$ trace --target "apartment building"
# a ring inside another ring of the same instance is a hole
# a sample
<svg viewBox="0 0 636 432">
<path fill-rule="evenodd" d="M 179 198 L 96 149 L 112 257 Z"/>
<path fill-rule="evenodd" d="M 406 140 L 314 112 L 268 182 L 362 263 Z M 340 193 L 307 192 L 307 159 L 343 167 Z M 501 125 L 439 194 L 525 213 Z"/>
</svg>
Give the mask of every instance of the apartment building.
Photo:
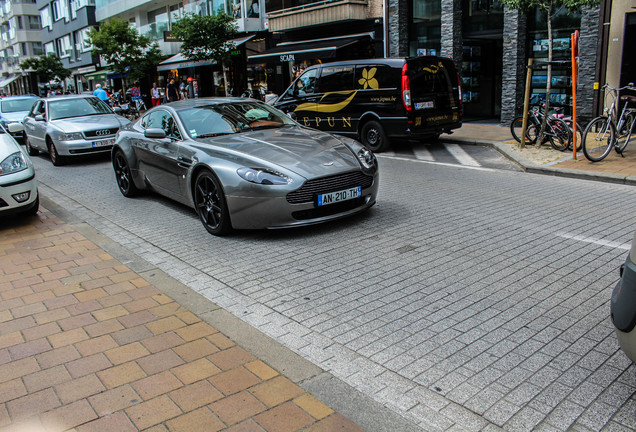
<svg viewBox="0 0 636 432">
<path fill-rule="evenodd" d="M 72 92 L 80 92 L 92 89 L 91 81 L 100 79 L 99 73 L 95 74 L 99 67 L 99 58 L 92 54 L 92 49 L 88 36 L 88 31 L 96 25 L 95 16 L 95 5 L 94 0 L 37 0 L 37 7 L 42 25 L 41 34 L 42 47 L 45 54 L 56 53 L 61 60 L 64 67 L 72 71 L 72 76 L 65 81 L 64 88 Z M 49 83 L 40 83 L 42 90 Z"/>
<path fill-rule="evenodd" d="M 35 0 L 0 0 L 0 92 L 11 95 L 31 93 L 37 92 L 37 80 L 34 74 L 25 72 L 19 66 L 26 58 L 41 55 L 43 48 L 40 37 L 40 19 Z"/>
</svg>

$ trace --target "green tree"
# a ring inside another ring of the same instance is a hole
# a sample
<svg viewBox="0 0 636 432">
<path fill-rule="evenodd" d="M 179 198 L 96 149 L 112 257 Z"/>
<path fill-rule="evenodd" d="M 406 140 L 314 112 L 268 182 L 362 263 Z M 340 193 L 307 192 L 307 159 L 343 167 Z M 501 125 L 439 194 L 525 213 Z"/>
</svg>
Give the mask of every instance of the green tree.
<svg viewBox="0 0 636 432">
<path fill-rule="evenodd" d="M 204 60 L 214 60 L 223 65 L 223 70 L 226 95 L 228 91 L 227 79 L 225 71 L 224 62 L 229 57 L 228 51 L 234 47 L 234 43 L 230 41 L 236 36 L 237 32 L 236 25 L 233 18 L 224 12 L 220 12 L 213 16 L 204 16 L 192 14 L 188 14 L 184 17 L 172 25 L 171 32 L 173 36 L 182 41 L 182 45 L 180 51 L 185 57 L 193 61 Z"/>
<path fill-rule="evenodd" d="M 47 83 L 52 80 L 55 79 L 62 81 L 71 76 L 72 72 L 64 67 L 62 62 L 56 54 L 50 53 L 51 54 L 29 58 L 20 63 L 20 67 L 23 71 L 32 70 L 39 76 L 41 82 Z"/>
<path fill-rule="evenodd" d="M 601 0 L 501 0 L 501 3 L 512 9 L 527 12 L 536 7 L 539 11 L 545 15 L 547 25 L 548 41 L 546 102 L 545 110 L 548 111 L 550 107 L 550 102 L 553 54 L 553 37 L 552 30 L 553 20 L 561 10 L 566 9 L 569 11 L 576 10 L 585 6 L 592 6 L 598 4 Z M 547 116 L 544 115 L 538 138 L 539 143 L 543 142 L 547 120 Z"/>
<path fill-rule="evenodd" d="M 124 88 L 127 81 L 134 82 L 138 81 L 142 78 L 153 68 L 158 64 L 162 57 L 158 45 L 145 36 L 140 35 L 137 30 L 124 21 L 118 18 L 114 18 L 109 21 L 101 24 L 99 29 L 93 27 L 88 34 L 93 47 L 93 53 L 104 58 L 114 72 L 128 75 L 124 80 Z"/>
</svg>

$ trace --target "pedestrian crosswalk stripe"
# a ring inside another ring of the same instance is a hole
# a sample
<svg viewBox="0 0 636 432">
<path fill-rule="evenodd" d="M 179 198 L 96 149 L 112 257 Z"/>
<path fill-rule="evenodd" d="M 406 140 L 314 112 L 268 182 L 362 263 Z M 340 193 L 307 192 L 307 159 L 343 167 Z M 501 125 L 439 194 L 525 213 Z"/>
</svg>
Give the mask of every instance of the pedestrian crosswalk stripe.
<svg viewBox="0 0 636 432">
<path fill-rule="evenodd" d="M 415 156 L 418 160 L 432 161 L 436 160 L 435 159 L 431 153 L 426 147 L 422 146 L 419 146 L 413 149 Z"/>
<path fill-rule="evenodd" d="M 478 167 L 482 165 L 478 162 L 465 151 L 457 144 L 450 144 L 446 143 L 448 144 L 444 144 L 449 153 L 459 162 L 463 165 Z"/>
</svg>

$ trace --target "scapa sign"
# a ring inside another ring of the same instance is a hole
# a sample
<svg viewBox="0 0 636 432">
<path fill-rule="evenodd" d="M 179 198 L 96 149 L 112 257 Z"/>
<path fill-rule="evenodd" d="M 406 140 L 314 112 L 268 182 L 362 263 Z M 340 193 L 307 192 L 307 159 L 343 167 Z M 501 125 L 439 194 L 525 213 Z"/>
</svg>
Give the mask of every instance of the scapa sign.
<svg viewBox="0 0 636 432">
<path fill-rule="evenodd" d="M 286 62 L 295 61 L 295 59 L 294 54 L 283 54 L 285 55 L 280 55 L 280 61 L 282 62 Z"/>
</svg>

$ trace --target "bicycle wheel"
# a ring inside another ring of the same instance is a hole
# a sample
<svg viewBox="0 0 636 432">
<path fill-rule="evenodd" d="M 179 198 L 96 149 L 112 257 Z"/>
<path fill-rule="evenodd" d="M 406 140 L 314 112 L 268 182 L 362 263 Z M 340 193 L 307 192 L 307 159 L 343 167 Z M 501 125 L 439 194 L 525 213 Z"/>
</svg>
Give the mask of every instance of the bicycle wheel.
<svg viewBox="0 0 636 432">
<path fill-rule="evenodd" d="M 626 115 L 626 116 L 620 129 L 617 134 L 615 146 L 615 151 L 621 155 L 630 139 L 632 134 L 634 122 L 636 118 L 636 113 L 630 113 Z"/>
<path fill-rule="evenodd" d="M 583 129 L 578 121 L 576 127 L 577 131 L 576 136 L 576 141 L 577 151 L 581 150 L 582 143 Z M 567 124 L 571 131 L 572 131 L 572 122 L 571 118 L 564 118 L 563 121 Z M 573 138 L 568 145 L 568 150 L 573 150 L 573 140 L 574 142 Z"/>
<path fill-rule="evenodd" d="M 512 120 L 510 127 L 511 133 L 513 137 L 517 142 L 521 142 L 520 138 L 522 131 L 522 126 L 523 118 L 524 117 L 520 116 Z M 538 131 L 536 127 L 533 122 L 529 120 L 527 125 L 526 136 L 526 144 L 531 145 L 535 144 L 537 139 Z"/>
<path fill-rule="evenodd" d="M 562 120 L 557 118 L 552 117 L 548 119 L 548 124 L 546 128 L 546 134 L 553 148 L 559 151 L 565 151 L 571 143 L 572 135 L 570 127 Z"/>
<path fill-rule="evenodd" d="M 614 143 L 616 134 L 614 124 L 610 122 L 608 117 L 601 116 L 594 119 L 587 125 L 583 133 L 582 144 L 583 153 L 587 159 L 593 162 L 602 161 L 609 153 Z"/>
</svg>

